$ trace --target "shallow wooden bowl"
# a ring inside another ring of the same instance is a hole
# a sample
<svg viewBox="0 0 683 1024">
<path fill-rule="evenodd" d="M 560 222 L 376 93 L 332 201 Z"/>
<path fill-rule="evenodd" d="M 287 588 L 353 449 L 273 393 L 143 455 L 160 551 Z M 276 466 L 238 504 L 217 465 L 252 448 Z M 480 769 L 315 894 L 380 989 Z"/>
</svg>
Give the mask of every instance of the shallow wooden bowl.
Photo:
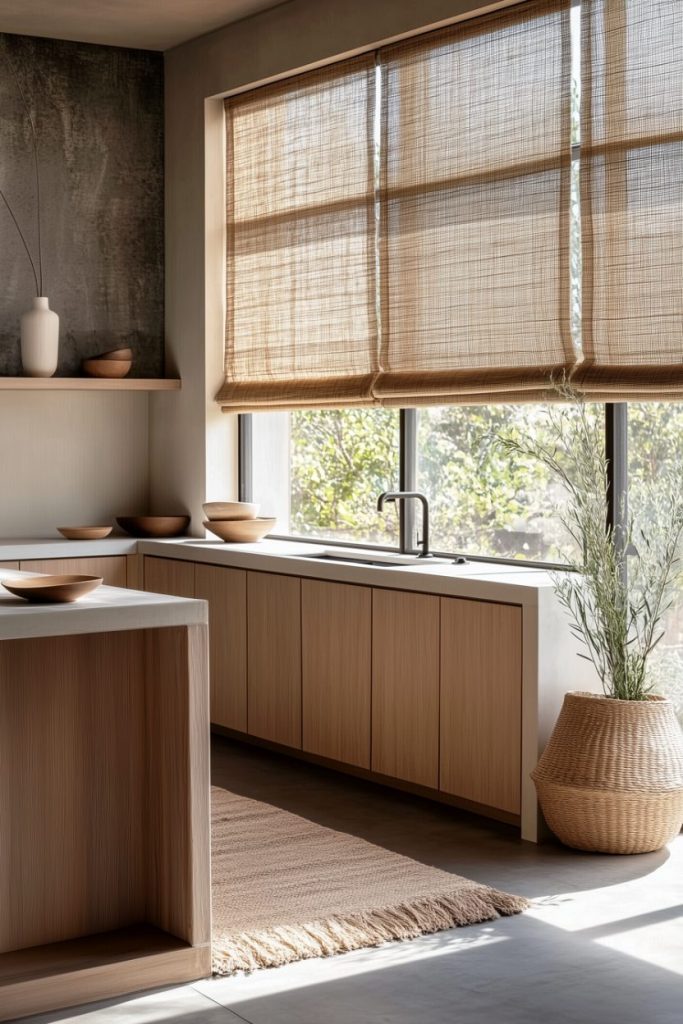
<svg viewBox="0 0 683 1024">
<path fill-rule="evenodd" d="M 104 580 L 99 577 L 76 574 L 66 575 L 44 575 L 23 579 L 13 579 L 2 582 L 2 586 L 14 595 L 34 603 L 72 603 L 78 600 L 101 585 Z"/>
<path fill-rule="evenodd" d="M 236 501 L 227 501 L 225 502 L 212 502 L 204 503 L 203 508 L 205 515 L 209 521 L 237 521 L 252 520 L 256 518 L 260 509 L 260 504 Z"/>
<path fill-rule="evenodd" d="M 132 365 L 132 360 L 114 359 L 98 359 L 87 359 L 83 361 L 82 368 L 86 375 L 98 378 L 122 378 L 126 376 L 130 370 Z"/>
<path fill-rule="evenodd" d="M 67 539 L 78 540 L 91 540 L 102 539 L 108 536 L 112 532 L 113 526 L 84 526 L 80 527 L 57 527 L 58 531 Z"/>
<path fill-rule="evenodd" d="M 226 543 L 247 543 L 259 541 L 274 529 L 277 519 L 260 517 L 252 520 L 236 520 L 204 521 L 203 526 Z"/>
<path fill-rule="evenodd" d="M 190 516 L 184 515 L 176 515 L 174 516 L 127 516 L 117 517 L 117 522 L 120 527 L 131 536 L 138 537 L 161 538 L 178 536 L 184 533 L 190 521 Z"/>
<path fill-rule="evenodd" d="M 126 361 L 132 361 L 133 357 L 133 350 L 130 348 L 120 348 L 99 354 L 95 358 L 98 360 Z"/>
</svg>

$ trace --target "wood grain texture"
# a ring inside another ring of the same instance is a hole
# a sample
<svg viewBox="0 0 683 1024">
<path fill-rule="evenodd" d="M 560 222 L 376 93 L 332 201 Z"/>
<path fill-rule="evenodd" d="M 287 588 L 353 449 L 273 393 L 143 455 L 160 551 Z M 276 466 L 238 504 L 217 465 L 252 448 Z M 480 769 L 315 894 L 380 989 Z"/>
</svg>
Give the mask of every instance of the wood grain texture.
<svg viewBox="0 0 683 1024">
<path fill-rule="evenodd" d="M 32 560 L 20 561 L 21 571 L 51 574 L 82 574 L 102 577 L 105 585 L 125 588 L 127 584 L 127 567 L 125 554 L 116 556 L 88 557 Z"/>
<path fill-rule="evenodd" d="M 195 566 L 193 562 L 172 559 L 144 556 L 144 587 L 145 591 L 182 597 L 194 598 L 195 582 Z"/>
<path fill-rule="evenodd" d="M 128 589 L 143 590 L 143 556 L 138 553 L 126 556 L 126 586 Z"/>
<path fill-rule="evenodd" d="M 0 953 L 121 927 L 143 919 L 145 898 L 144 795 L 143 668 L 140 632 L 10 641 L 0 645 Z"/>
<path fill-rule="evenodd" d="M 439 695 L 439 597 L 377 589 L 373 593 L 372 676 L 372 771 L 435 789 L 438 787 Z"/>
<path fill-rule="evenodd" d="M 370 588 L 303 579 L 302 584 L 302 745 L 305 751 L 366 768 L 370 767 L 371 670 L 371 643 L 372 597 Z"/>
<path fill-rule="evenodd" d="M 225 727 L 247 732 L 247 650 L 246 571 L 197 563 L 195 573 L 195 597 L 206 600 L 209 606 L 210 695 L 210 721 Z"/>
<path fill-rule="evenodd" d="M 248 702 L 247 729 L 250 734 L 296 748 L 301 748 L 301 635 L 300 578 L 270 573 L 247 572 L 248 686 Z"/>
<path fill-rule="evenodd" d="M 19 570 L 19 561 L 0 561 L 0 569 L 14 569 Z"/>
<path fill-rule="evenodd" d="M 177 984 L 209 976 L 211 969 L 210 947 L 191 947 L 159 930 L 143 925 L 65 942 L 0 955 L 0 1021 L 11 1020 L 36 1013 L 48 1012 L 74 1005 L 75 1000 L 84 1003 L 166 985 Z"/>
<path fill-rule="evenodd" d="M 441 739 L 440 788 L 446 792 L 516 814 L 520 814 L 522 659 L 522 609 L 518 606 L 453 598 L 441 598 Z"/>
<path fill-rule="evenodd" d="M 145 747 L 147 754 L 147 860 L 145 920 L 193 945 L 210 944 L 210 858 L 208 630 L 206 626 L 191 626 L 145 632 Z"/>
</svg>

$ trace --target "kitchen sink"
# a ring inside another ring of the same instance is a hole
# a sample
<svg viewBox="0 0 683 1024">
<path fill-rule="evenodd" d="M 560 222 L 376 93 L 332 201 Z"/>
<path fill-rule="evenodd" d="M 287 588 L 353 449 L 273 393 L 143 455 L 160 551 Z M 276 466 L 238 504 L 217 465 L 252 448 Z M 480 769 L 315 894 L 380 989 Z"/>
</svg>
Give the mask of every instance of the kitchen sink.
<svg viewBox="0 0 683 1024">
<path fill-rule="evenodd" d="M 453 559 L 434 557 L 426 559 L 414 554 L 405 554 L 350 548 L 337 547 L 323 549 L 319 552 L 307 554 L 300 556 L 312 559 L 361 564 L 384 567 L 394 567 L 420 565 L 427 566 L 435 564 L 449 564 Z"/>
</svg>

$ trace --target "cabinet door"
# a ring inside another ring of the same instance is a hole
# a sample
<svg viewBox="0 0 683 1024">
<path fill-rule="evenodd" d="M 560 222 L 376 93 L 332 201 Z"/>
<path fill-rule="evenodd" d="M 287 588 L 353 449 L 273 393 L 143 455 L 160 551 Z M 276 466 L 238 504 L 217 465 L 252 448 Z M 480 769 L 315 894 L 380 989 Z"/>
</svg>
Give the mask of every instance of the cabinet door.
<svg viewBox="0 0 683 1024">
<path fill-rule="evenodd" d="M 372 770 L 431 788 L 438 788 L 439 684 L 439 597 L 393 591 L 373 590 L 372 657 Z"/>
<path fill-rule="evenodd" d="M 0 561 L 0 570 L 19 570 L 19 561 Z"/>
<path fill-rule="evenodd" d="M 247 722 L 249 734 L 295 748 L 301 748 L 301 625 L 300 580 L 295 577 L 267 573 L 247 572 L 248 648 Z"/>
<path fill-rule="evenodd" d="M 145 556 L 144 561 L 144 589 L 149 592 L 189 598 L 194 597 L 194 581 L 195 567 L 194 563 L 187 561 Z"/>
<path fill-rule="evenodd" d="M 247 732 L 247 691 L 246 662 L 247 654 L 246 571 L 218 566 L 197 564 L 195 568 L 195 596 L 209 603 L 209 631 L 211 706 L 211 721 L 224 727 Z"/>
<path fill-rule="evenodd" d="M 441 699 L 440 788 L 447 793 L 516 814 L 520 812 L 521 737 L 521 701 L 522 623 L 520 607 L 454 598 L 441 598 Z"/>
<path fill-rule="evenodd" d="M 127 575 L 126 556 L 105 556 L 103 557 L 87 557 L 63 559 L 50 559 L 21 561 L 20 566 L 22 571 L 52 574 L 82 574 L 102 577 L 105 585 L 124 588 L 127 584 Z"/>
<path fill-rule="evenodd" d="M 303 579 L 302 584 L 302 708 L 303 750 L 364 768 L 370 768 L 371 661 L 371 592 L 369 588 Z"/>
</svg>

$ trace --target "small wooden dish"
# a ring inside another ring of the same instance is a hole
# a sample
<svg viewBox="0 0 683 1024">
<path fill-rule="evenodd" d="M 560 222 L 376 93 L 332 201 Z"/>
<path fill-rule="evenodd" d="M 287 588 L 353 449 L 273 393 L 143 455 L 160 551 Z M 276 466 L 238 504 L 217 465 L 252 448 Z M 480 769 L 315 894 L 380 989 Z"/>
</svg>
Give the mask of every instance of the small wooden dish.
<svg viewBox="0 0 683 1024">
<path fill-rule="evenodd" d="M 126 376 L 130 370 L 132 365 L 132 360 L 95 358 L 83 360 L 82 367 L 86 375 L 98 378 L 122 378 Z"/>
<path fill-rule="evenodd" d="M 273 518 L 260 517 L 252 520 L 236 520 L 204 521 L 203 526 L 226 543 L 247 543 L 259 541 L 274 529 L 277 519 Z"/>
<path fill-rule="evenodd" d="M 179 536 L 185 532 L 190 521 L 190 515 L 177 515 L 175 516 L 127 516 L 117 517 L 117 524 L 126 532 L 133 537 L 165 538 Z"/>
<path fill-rule="evenodd" d="M 2 582 L 2 586 L 14 595 L 34 603 L 71 603 L 75 602 L 101 585 L 104 579 L 98 577 L 76 574 L 67 575 L 44 575 L 23 579 L 14 579 Z"/>
<path fill-rule="evenodd" d="M 102 539 L 108 536 L 112 532 L 113 526 L 85 526 L 81 527 L 57 527 L 58 532 L 67 539 L 76 540 L 93 540 Z"/>
<path fill-rule="evenodd" d="M 260 504 L 236 501 L 228 501 L 226 502 L 208 502 L 203 504 L 203 510 L 209 521 L 229 521 L 252 520 L 256 518 L 260 509 Z"/>
<path fill-rule="evenodd" d="M 126 361 L 132 361 L 133 357 L 133 350 L 130 348 L 118 348 L 120 349 L 111 350 L 94 357 L 97 360 Z"/>
</svg>

